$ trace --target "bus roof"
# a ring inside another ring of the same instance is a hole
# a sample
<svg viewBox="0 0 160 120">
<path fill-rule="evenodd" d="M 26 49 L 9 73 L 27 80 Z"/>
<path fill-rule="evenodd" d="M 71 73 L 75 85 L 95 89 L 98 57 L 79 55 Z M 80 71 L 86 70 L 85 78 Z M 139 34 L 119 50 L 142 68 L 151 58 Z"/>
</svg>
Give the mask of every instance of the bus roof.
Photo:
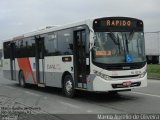
<svg viewBox="0 0 160 120">
<path fill-rule="evenodd" d="M 96 19 L 111 18 L 120 18 L 133 19 L 138 20 L 140 19 L 129 17 L 121 17 L 115 16 L 117 17 L 99 17 L 85 20 L 77 22 L 76 22 L 69 24 L 58 26 L 46 26 L 45 28 L 37 30 L 30 32 L 14 37 L 10 39 L 4 41 L 11 41 L 20 40 L 24 38 L 33 36 L 40 35 L 51 32 L 60 30 L 69 28 L 78 26 L 83 25 L 89 25 L 87 26 L 92 27 L 93 23 L 94 20 Z"/>
<path fill-rule="evenodd" d="M 51 32 L 60 30 L 69 28 L 78 26 L 83 25 L 93 26 L 92 25 L 93 19 L 87 19 L 89 20 L 80 21 L 82 22 L 77 22 L 70 24 L 58 26 L 50 26 L 52 27 L 48 26 L 50 27 L 47 26 L 44 28 L 30 32 L 23 34 L 20 35 L 12 38 L 10 39 L 4 40 L 6 41 L 10 41 L 21 40 L 21 39 L 33 36 L 40 35 Z"/>
</svg>

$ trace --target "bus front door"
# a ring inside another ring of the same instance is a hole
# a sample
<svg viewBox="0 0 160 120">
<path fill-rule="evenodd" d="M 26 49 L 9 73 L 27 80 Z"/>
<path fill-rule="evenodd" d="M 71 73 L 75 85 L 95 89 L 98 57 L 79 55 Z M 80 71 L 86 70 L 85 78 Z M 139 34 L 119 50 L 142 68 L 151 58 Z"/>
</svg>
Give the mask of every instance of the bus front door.
<svg viewBox="0 0 160 120">
<path fill-rule="evenodd" d="M 15 61 L 15 43 L 10 43 L 10 61 L 11 75 L 11 80 L 16 80 L 16 74 Z"/>
<path fill-rule="evenodd" d="M 86 86 L 86 31 L 84 30 L 77 30 L 79 31 L 74 31 L 74 43 L 73 41 L 74 47 L 74 74 L 75 72 L 74 77 L 76 82 L 76 86 L 79 88 L 84 88 L 85 90 Z"/>
<path fill-rule="evenodd" d="M 36 43 L 36 55 L 35 59 L 36 63 L 36 77 L 38 85 L 38 86 L 43 87 L 44 87 L 44 37 L 37 36 L 35 37 Z"/>
</svg>

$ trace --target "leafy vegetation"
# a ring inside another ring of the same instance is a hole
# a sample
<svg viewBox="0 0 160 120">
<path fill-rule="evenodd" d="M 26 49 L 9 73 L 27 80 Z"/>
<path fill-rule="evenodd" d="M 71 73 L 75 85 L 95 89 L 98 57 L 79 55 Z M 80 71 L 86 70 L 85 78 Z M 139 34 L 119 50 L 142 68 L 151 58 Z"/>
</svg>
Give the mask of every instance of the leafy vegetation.
<svg viewBox="0 0 160 120">
<path fill-rule="evenodd" d="M 160 79 L 160 65 L 158 64 L 149 64 L 147 67 L 148 78 L 151 79 Z"/>
</svg>

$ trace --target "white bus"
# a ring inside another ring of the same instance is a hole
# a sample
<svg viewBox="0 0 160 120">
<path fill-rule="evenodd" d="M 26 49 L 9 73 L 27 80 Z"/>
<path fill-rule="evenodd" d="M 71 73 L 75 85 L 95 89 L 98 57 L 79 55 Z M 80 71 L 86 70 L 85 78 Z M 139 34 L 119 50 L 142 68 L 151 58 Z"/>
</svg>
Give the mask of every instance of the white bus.
<svg viewBox="0 0 160 120">
<path fill-rule="evenodd" d="M 4 77 L 12 80 L 19 81 L 19 84 L 24 87 L 27 84 L 34 84 L 41 87 L 49 86 L 54 87 L 62 88 L 65 95 L 72 98 L 75 94 L 76 89 L 99 92 L 119 91 L 123 91 L 130 90 L 133 88 L 146 87 L 147 83 L 146 62 L 144 41 L 143 22 L 139 19 L 124 17 L 106 17 L 104 18 L 98 18 L 84 21 L 64 26 L 58 27 L 53 27 L 33 32 L 16 37 L 6 41 L 3 44 L 3 50 L 4 54 L 3 63 L 3 73 Z"/>
</svg>

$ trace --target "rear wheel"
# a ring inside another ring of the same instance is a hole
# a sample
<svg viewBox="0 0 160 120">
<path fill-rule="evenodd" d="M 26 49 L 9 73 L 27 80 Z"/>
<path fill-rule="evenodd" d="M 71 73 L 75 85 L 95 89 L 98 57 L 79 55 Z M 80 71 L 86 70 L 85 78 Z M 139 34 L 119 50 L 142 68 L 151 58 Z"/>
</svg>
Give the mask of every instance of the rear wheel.
<svg viewBox="0 0 160 120">
<path fill-rule="evenodd" d="M 65 95 L 66 96 L 71 98 L 75 96 L 75 88 L 72 76 L 70 75 L 66 75 L 64 78 L 63 86 L 63 90 Z"/>
<path fill-rule="evenodd" d="M 26 85 L 24 76 L 22 70 L 19 74 L 19 84 L 21 87 L 25 87 Z"/>
</svg>

